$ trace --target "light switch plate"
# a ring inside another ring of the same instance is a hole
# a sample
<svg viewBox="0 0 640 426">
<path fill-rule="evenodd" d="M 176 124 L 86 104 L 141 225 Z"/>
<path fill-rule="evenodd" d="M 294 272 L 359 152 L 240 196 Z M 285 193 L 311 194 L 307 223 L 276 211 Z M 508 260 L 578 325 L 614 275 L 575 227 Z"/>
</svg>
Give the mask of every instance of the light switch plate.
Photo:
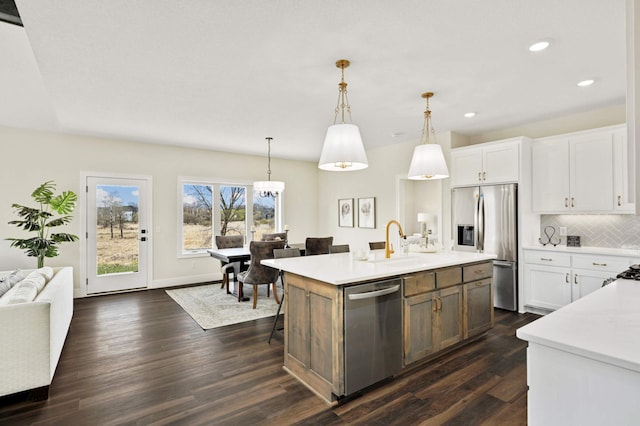
<svg viewBox="0 0 640 426">
<path fill-rule="evenodd" d="M 567 234 L 567 228 L 565 227 L 561 227 L 559 228 L 560 236 L 566 236 Z"/>
</svg>

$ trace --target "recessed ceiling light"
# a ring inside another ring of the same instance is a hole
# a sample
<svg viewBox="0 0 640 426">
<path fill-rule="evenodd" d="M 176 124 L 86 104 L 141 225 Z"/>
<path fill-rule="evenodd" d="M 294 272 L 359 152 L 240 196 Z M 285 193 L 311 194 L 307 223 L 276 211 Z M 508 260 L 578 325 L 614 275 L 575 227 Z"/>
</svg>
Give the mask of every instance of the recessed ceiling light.
<svg viewBox="0 0 640 426">
<path fill-rule="evenodd" d="M 468 112 L 464 114 L 464 117 L 469 118 L 473 117 L 477 114 L 474 112 Z"/>
<path fill-rule="evenodd" d="M 538 52 L 544 50 L 549 47 L 550 43 L 550 41 L 546 40 L 543 40 L 536 42 L 529 47 L 530 52 Z"/>
<path fill-rule="evenodd" d="M 586 87 L 591 85 L 594 84 L 595 80 L 591 79 L 588 79 L 581 81 L 576 84 L 581 87 Z"/>
<path fill-rule="evenodd" d="M 395 132 L 391 134 L 392 139 L 393 138 L 396 138 L 404 135 L 406 133 L 402 132 Z"/>
</svg>

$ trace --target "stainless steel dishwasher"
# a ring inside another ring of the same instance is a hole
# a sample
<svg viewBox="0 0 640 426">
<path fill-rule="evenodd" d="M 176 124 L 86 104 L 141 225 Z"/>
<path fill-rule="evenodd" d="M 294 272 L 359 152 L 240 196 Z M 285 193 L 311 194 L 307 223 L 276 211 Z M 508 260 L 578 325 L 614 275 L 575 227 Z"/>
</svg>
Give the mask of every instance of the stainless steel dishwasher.
<svg viewBox="0 0 640 426">
<path fill-rule="evenodd" d="M 394 375 L 402 370 L 402 315 L 401 282 L 400 278 L 382 281 L 346 287 L 344 291 L 345 309 L 344 315 L 345 361 L 345 394 L 349 395 L 381 380 Z"/>
</svg>

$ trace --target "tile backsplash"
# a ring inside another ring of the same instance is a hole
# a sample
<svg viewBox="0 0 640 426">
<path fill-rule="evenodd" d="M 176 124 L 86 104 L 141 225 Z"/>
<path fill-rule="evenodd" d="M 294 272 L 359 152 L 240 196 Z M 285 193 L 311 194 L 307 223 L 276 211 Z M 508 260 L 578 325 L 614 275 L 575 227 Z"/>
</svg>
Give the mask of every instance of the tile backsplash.
<svg viewBox="0 0 640 426">
<path fill-rule="evenodd" d="M 581 246 L 590 247 L 623 248 L 640 248 L 640 217 L 633 215 L 541 215 L 540 228 L 540 234 L 545 241 L 544 227 L 551 226 L 555 228 L 554 241 L 560 234 L 560 227 L 567 227 L 567 235 L 580 236 Z M 566 245 L 566 237 L 562 236 L 561 245 Z"/>
</svg>

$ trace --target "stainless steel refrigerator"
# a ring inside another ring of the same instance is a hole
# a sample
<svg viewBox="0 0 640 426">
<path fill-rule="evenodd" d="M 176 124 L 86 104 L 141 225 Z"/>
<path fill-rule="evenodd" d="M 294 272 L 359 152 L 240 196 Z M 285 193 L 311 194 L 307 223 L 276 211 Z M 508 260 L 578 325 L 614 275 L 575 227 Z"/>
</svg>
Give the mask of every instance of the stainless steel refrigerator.
<svg viewBox="0 0 640 426">
<path fill-rule="evenodd" d="M 452 190 L 452 218 L 453 244 L 455 250 L 490 253 L 498 257 L 493 263 L 494 307 L 514 311 L 518 310 L 517 295 L 517 262 L 518 258 L 517 229 L 517 184 L 505 184 L 503 185 L 491 185 L 463 188 L 456 188 Z"/>
</svg>

